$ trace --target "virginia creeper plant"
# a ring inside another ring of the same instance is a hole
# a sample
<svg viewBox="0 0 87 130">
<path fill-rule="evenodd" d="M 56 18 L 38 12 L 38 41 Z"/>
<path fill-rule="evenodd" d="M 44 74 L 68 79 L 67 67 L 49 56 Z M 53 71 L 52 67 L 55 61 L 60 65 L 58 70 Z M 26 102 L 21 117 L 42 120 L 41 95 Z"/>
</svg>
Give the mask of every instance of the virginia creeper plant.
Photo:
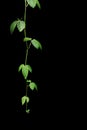
<svg viewBox="0 0 87 130">
<path fill-rule="evenodd" d="M 12 35 L 14 31 L 17 27 L 17 29 L 19 32 L 23 32 L 24 35 L 23 40 L 24 43 L 26 47 L 25 62 L 25 63 L 19 65 L 18 68 L 18 72 L 22 72 L 21 73 L 24 79 L 26 84 L 25 88 L 26 92 L 25 90 L 25 95 L 22 96 L 20 100 L 21 100 L 21 104 L 24 105 L 25 105 L 25 109 L 26 113 L 29 113 L 30 111 L 29 107 L 28 109 L 28 104 L 30 99 L 28 95 L 29 95 L 28 93 L 28 89 L 31 89 L 33 92 L 33 90 L 37 90 L 37 84 L 30 79 L 28 79 L 29 75 L 29 73 L 32 73 L 32 68 L 28 63 L 28 53 L 31 46 L 35 47 L 37 49 L 42 49 L 42 46 L 40 42 L 36 39 L 30 38 L 32 37 L 27 36 L 27 30 L 26 32 L 27 23 L 26 19 L 27 15 L 27 6 L 29 9 L 29 7 L 33 9 L 37 6 L 40 10 L 41 6 L 39 2 L 39 0 L 24 0 L 24 12 L 23 16 L 24 15 L 22 20 L 19 18 L 12 22 L 10 26 L 10 32 Z"/>
</svg>

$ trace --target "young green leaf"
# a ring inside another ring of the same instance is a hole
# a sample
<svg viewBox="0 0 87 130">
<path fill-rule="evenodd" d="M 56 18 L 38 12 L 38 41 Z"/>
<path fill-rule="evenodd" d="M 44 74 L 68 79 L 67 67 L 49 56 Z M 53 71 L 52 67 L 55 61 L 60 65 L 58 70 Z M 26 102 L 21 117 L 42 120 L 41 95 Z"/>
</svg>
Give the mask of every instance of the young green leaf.
<svg viewBox="0 0 87 130">
<path fill-rule="evenodd" d="M 37 0 L 27 0 L 28 5 L 33 8 L 36 6 Z"/>
<path fill-rule="evenodd" d="M 25 96 L 24 95 L 21 99 L 22 105 L 26 104 L 24 103 L 27 102 L 28 104 L 29 100 L 29 97 Z"/>
<path fill-rule="evenodd" d="M 31 83 L 31 80 L 28 80 L 25 82 L 30 83 Z"/>
<path fill-rule="evenodd" d="M 21 64 L 18 69 L 18 71 L 19 73 L 22 69 L 22 74 L 25 80 L 27 78 L 28 74 L 28 72 L 31 72 L 32 74 L 32 69 L 30 65 L 27 65 Z"/>
<path fill-rule="evenodd" d="M 30 109 L 28 109 L 27 108 L 26 113 L 30 113 Z"/>
<path fill-rule="evenodd" d="M 29 70 L 32 74 L 32 69 L 30 65 L 26 65 L 26 67 L 28 68 L 28 72 Z"/>
<path fill-rule="evenodd" d="M 40 42 L 38 40 L 34 39 L 32 40 L 31 41 L 32 45 L 37 49 L 39 49 L 39 47 L 42 51 L 42 46 Z"/>
<path fill-rule="evenodd" d="M 35 82 L 30 82 L 29 86 L 31 90 L 32 90 L 36 89 L 37 91 L 37 86 Z"/>
<path fill-rule="evenodd" d="M 17 25 L 18 21 L 16 20 L 12 22 L 10 26 L 10 33 L 12 34 L 14 31 Z"/>
<path fill-rule="evenodd" d="M 24 66 L 24 64 L 21 64 L 18 69 L 18 72 L 20 72 Z"/>
<path fill-rule="evenodd" d="M 22 74 L 25 80 L 26 78 L 27 80 L 28 74 L 28 72 L 32 72 L 32 69 L 30 65 L 23 65 L 22 68 Z"/>
<path fill-rule="evenodd" d="M 37 3 L 36 3 L 39 9 L 41 9 L 41 6 L 39 0 L 37 0 Z"/>
<path fill-rule="evenodd" d="M 17 25 L 18 31 L 21 32 L 24 30 L 25 26 L 25 22 L 21 20 L 18 20 Z"/>
<path fill-rule="evenodd" d="M 23 40 L 25 42 L 33 40 L 31 39 L 33 38 L 25 37 Z"/>
<path fill-rule="evenodd" d="M 22 74 L 24 77 L 24 79 L 26 79 L 28 75 L 28 67 L 27 66 L 23 66 L 22 69 Z"/>
</svg>

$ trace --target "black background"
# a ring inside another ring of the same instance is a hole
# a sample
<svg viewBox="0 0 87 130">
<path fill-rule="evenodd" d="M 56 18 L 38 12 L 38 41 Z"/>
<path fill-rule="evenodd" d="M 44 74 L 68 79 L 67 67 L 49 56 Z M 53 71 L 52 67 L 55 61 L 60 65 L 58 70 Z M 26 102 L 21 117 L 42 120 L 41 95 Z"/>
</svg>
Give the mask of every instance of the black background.
<svg viewBox="0 0 87 130">
<path fill-rule="evenodd" d="M 25 94 L 25 88 L 22 76 L 18 72 L 18 66 L 22 63 L 24 63 L 25 53 L 25 46 L 22 41 L 23 37 L 23 33 L 19 33 L 16 29 L 13 35 L 11 35 L 9 29 L 11 22 L 18 18 L 23 18 L 24 8 L 24 4 L 22 0 L 9 1 L 3 1 L 0 5 L 0 54 L 1 78 L 0 85 L 1 89 L 0 93 L 1 97 L 1 113 L 2 117 L 1 120 L 6 124 L 8 128 L 15 129 L 19 128 L 32 129 L 36 128 L 37 129 L 43 129 L 51 127 L 55 128 L 57 126 L 65 127 L 69 127 L 69 125 L 74 126 L 79 115 L 77 107 L 79 100 L 76 94 L 78 88 L 76 88 L 77 84 L 79 71 L 79 67 L 78 62 L 81 54 L 79 54 L 80 49 L 80 43 L 78 47 L 78 38 L 81 43 L 82 38 L 80 35 L 81 28 L 79 28 L 80 22 L 81 11 L 77 9 L 76 3 L 71 3 L 63 2 L 53 3 L 50 1 L 42 0 L 41 3 L 42 7 L 40 11 L 38 8 L 32 9 L 27 7 L 27 35 L 28 35 L 37 39 L 42 43 L 43 49 L 42 51 L 38 51 L 32 47 L 31 48 L 28 61 L 31 66 L 32 66 L 33 70 L 32 74 L 30 75 L 32 79 L 38 84 L 38 92 L 29 92 L 30 96 L 30 103 L 29 108 L 30 106 L 31 111 L 29 115 L 26 114 L 23 107 L 21 105 L 20 101 L 21 97 Z"/>
</svg>

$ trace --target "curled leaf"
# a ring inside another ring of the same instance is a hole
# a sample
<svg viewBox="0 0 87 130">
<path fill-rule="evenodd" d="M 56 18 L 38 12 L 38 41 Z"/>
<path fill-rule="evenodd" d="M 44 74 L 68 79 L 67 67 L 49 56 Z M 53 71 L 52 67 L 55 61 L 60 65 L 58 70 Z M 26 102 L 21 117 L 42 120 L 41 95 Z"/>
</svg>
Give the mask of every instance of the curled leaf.
<svg viewBox="0 0 87 130">
<path fill-rule="evenodd" d="M 36 89 L 37 91 L 37 86 L 35 82 L 30 82 L 29 86 L 31 90 L 32 90 Z"/>
<path fill-rule="evenodd" d="M 28 104 L 29 100 L 29 97 L 25 96 L 24 95 L 21 99 L 22 105 L 26 104 L 24 103 L 27 102 Z"/>
<path fill-rule="evenodd" d="M 42 46 L 40 42 L 38 40 L 34 39 L 32 40 L 31 41 L 32 45 L 37 49 L 41 49 L 42 51 Z"/>
<path fill-rule="evenodd" d="M 31 83 L 31 80 L 28 80 L 25 82 L 30 83 Z"/>
<path fill-rule="evenodd" d="M 30 109 L 28 109 L 27 108 L 26 113 L 30 113 Z"/>
<path fill-rule="evenodd" d="M 23 42 L 31 41 L 32 39 L 33 38 L 25 37 L 23 40 Z"/>
<path fill-rule="evenodd" d="M 10 26 L 10 33 L 12 34 L 14 31 L 17 25 L 18 21 L 16 20 L 12 22 Z"/>
</svg>

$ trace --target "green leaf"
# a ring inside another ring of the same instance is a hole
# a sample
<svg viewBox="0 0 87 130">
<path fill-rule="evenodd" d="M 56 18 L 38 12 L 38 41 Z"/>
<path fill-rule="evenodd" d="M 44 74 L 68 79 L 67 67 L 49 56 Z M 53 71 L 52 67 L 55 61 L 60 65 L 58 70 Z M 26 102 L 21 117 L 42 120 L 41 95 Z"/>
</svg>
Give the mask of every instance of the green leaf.
<svg viewBox="0 0 87 130">
<path fill-rule="evenodd" d="M 32 90 L 36 89 L 37 91 L 37 86 L 35 82 L 30 82 L 29 86 L 31 90 Z"/>
<path fill-rule="evenodd" d="M 26 67 L 28 68 L 28 72 L 29 70 L 32 74 L 32 69 L 30 65 L 26 65 Z"/>
<path fill-rule="evenodd" d="M 37 2 L 37 0 L 27 0 L 28 5 L 33 8 L 36 6 Z"/>
<path fill-rule="evenodd" d="M 30 80 L 25 81 L 28 83 L 29 83 L 32 81 Z"/>
<path fill-rule="evenodd" d="M 27 102 L 28 104 L 29 100 L 29 97 L 25 96 L 24 95 L 21 99 L 22 105 L 26 104 L 24 103 Z"/>
<path fill-rule="evenodd" d="M 25 26 L 25 22 L 21 20 L 18 20 L 17 25 L 18 31 L 21 32 L 24 30 Z"/>
<path fill-rule="evenodd" d="M 27 79 L 28 75 L 28 72 L 32 72 L 32 69 L 30 65 L 23 65 L 22 68 L 22 73 L 24 77 L 24 79 Z"/>
<path fill-rule="evenodd" d="M 41 6 L 39 0 L 37 0 L 37 3 L 36 3 L 39 9 L 41 9 Z"/>
<path fill-rule="evenodd" d="M 24 64 L 21 64 L 18 69 L 18 72 L 20 72 L 24 66 Z"/>
<path fill-rule="evenodd" d="M 30 113 L 30 109 L 28 109 L 27 108 L 26 113 Z"/>
<path fill-rule="evenodd" d="M 31 41 L 32 45 L 37 49 L 39 49 L 39 47 L 42 51 L 42 46 L 40 42 L 38 40 L 34 39 L 32 40 Z"/>
<path fill-rule="evenodd" d="M 10 26 L 10 30 L 11 34 L 13 33 L 17 25 L 18 21 L 16 20 L 12 22 Z"/>
<path fill-rule="evenodd" d="M 32 74 L 32 69 L 30 65 L 27 65 L 21 64 L 18 69 L 18 71 L 19 73 L 22 69 L 22 74 L 25 80 L 27 78 L 28 74 L 28 72 L 31 72 Z"/>
<path fill-rule="evenodd" d="M 24 79 L 26 79 L 28 75 L 28 67 L 26 65 L 22 67 L 22 73 L 24 77 Z"/>
<path fill-rule="evenodd" d="M 31 39 L 33 38 L 25 37 L 23 40 L 25 42 L 33 40 Z"/>
</svg>

